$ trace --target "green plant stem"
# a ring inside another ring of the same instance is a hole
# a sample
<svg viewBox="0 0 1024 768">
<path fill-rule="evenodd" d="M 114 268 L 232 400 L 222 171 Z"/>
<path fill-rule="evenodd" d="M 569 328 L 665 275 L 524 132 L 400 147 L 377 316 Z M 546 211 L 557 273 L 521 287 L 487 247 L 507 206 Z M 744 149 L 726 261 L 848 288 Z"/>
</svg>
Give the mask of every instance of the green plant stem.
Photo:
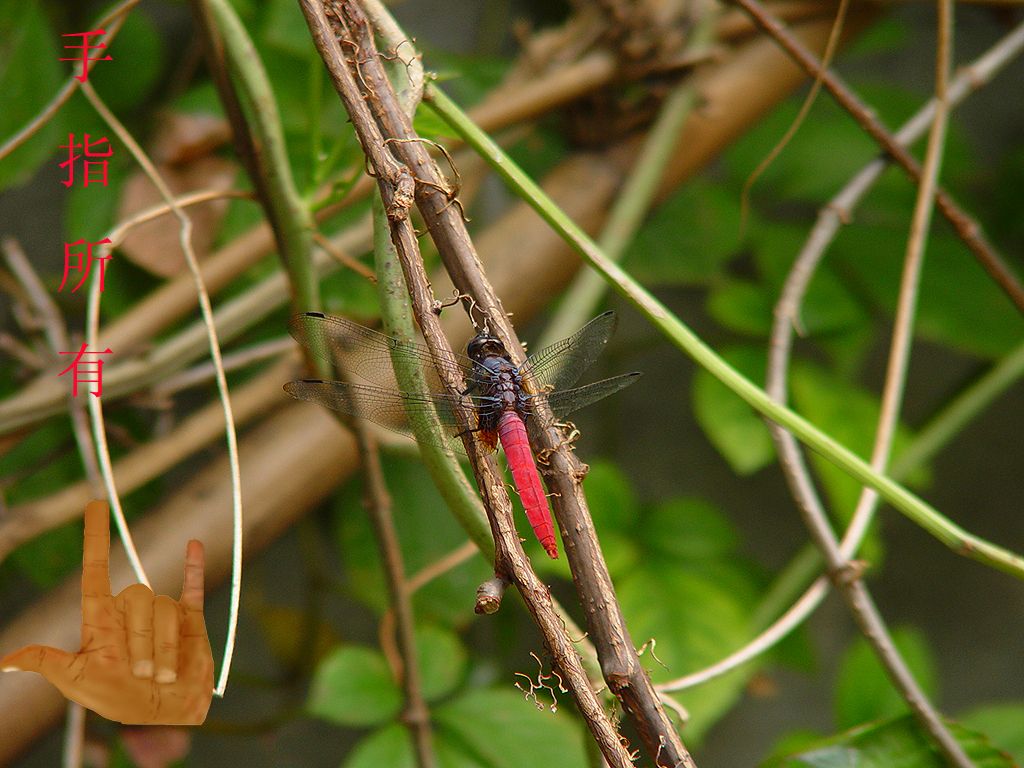
<svg viewBox="0 0 1024 768">
<path fill-rule="evenodd" d="M 317 278 L 311 264 L 313 217 L 296 188 L 287 155 L 278 107 L 268 78 L 258 53 L 244 26 L 227 0 L 205 0 L 212 12 L 222 37 L 227 60 L 239 93 L 247 106 L 246 123 L 251 128 L 259 179 L 254 181 L 264 194 L 264 204 L 273 227 L 284 264 L 290 278 L 294 297 L 293 304 L 297 309 L 318 310 L 320 306 Z"/>
<path fill-rule="evenodd" d="M 494 544 L 481 501 L 470 485 L 460 465 L 451 449 L 445 450 L 436 444 L 442 429 L 436 419 L 422 412 L 410 412 L 409 418 L 423 462 L 442 496 L 461 526 L 489 561 L 494 558 Z M 390 336 L 407 342 L 415 340 L 415 325 L 404 279 L 391 238 L 389 224 L 379 194 L 373 197 L 374 246 L 379 299 L 384 330 Z M 398 384 L 402 392 L 427 393 L 423 370 L 401 355 L 392 359 Z"/>
<path fill-rule="evenodd" d="M 805 591 L 798 603 L 812 601 L 800 613 L 799 621 L 787 622 L 788 628 L 770 640 L 762 637 L 755 638 L 743 648 L 711 667 L 659 686 L 662 691 L 675 691 L 701 684 L 730 670 L 768 649 L 796 627 L 824 598 L 825 581 L 808 587 L 825 564 L 817 547 L 809 543 L 800 549 L 774 580 L 753 614 L 751 621 L 751 631 L 759 634 L 770 627 L 777 627 L 782 614 L 792 614 L 801 591 Z M 890 475 L 899 481 L 922 466 L 947 444 L 974 417 L 1012 385 L 1024 377 L 1024 343 L 1010 353 L 979 379 L 955 398 L 920 431 L 894 463 Z"/>
<path fill-rule="evenodd" d="M 763 390 L 730 366 L 660 302 L 615 263 L 608 259 L 596 243 L 551 200 L 541 188 L 511 160 L 495 142 L 475 125 L 464 112 L 434 84 L 428 84 L 424 98 L 438 115 L 487 161 L 520 197 L 530 204 L 565 240 L 672 342 L 759 412 L 787 429 L 807 445 L 862 483 L 870 486 L 897 509 L 954 551 L 1020 578 L 1024 578 L 1024 557 L 974 536 L 958 526 L 892 479 L 873 470 L 866 462 L 799 415 L 770 398 Z"/>
<path fill-rule="evenodd" d="M 889 475 L 895 480 L 902 480 L 923 466 L 948 444 L 968 424 L 997 398 L 1024 376 L 1024 344 L 1020 344 L 976 381 L 961 392 L 922 428 L 893 463 Z M 822 569 L 823 560 L 817 548 L 807 543 L 794 557 L 775 581 L 756 611 L 753 623 L 756 632 L 762 630 L 788 606 Z"/>
</svg>

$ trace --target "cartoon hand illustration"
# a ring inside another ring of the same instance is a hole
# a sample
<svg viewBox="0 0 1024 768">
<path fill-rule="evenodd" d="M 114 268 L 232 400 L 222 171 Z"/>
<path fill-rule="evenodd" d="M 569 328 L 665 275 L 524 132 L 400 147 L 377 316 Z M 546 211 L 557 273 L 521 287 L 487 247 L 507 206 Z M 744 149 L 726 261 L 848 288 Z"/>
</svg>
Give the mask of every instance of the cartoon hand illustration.
<svg viewBox="0 0 1024 768">
<path fill-rule="evenodd" d="M 86 507 L 83 557 L 81 650 L 76 653 L 39 645 L 27 646 L 0 659 L 0 669 L 39 672 L 67 697 L 107 718 L 127 724 L 201 725 L 211 705 L 213 682 L 213 660 L 203 614 L 204 586 L 204 552 L 202 543 L 194 539 L 187 544 L 181 600 L 155 594 L 143 584 L 135 583 L 112 597 L 109 578 L 109 512 L 106 504 L 95 500 Z"/>
</svg>

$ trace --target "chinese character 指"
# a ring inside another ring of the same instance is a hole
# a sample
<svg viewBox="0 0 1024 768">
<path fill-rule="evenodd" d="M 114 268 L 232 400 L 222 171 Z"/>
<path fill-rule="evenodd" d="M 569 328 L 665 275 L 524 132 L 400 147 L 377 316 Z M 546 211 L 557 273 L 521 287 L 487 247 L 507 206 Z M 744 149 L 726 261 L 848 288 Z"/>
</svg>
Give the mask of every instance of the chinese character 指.
<svg viewBox="0 0 1024 768">
<path fill-rule="evenodd" d="M 84 139 L 82 143 L 74 143 L 75 134 L 71 133 L 68 137 L 68 143 L 58 148 L 68 150 L 67 159 L 58 166 L 67 170 L 67 179 L 60 182 L 67 187 L 71 187 L 74 182 L 75 168 L 77 161 L 81 160 L 83 156 L 75 153 L 76 148 L 83 150 L 84 158 L 82 170 L 83 186 L 88 186 L 90 182 L 97 183 L 107 186 L 108 180 L 108 160 L 92 160 L 88 158 L 108 158 L 112 156 L 112 148 L 106 136 L 92 142 L 90 134 L 84 134 Z M 105 144 L 105 151 L 101 151 L 100 146 Z M 91 171 L 99 172 L 91 177 Z"/>
</svg>

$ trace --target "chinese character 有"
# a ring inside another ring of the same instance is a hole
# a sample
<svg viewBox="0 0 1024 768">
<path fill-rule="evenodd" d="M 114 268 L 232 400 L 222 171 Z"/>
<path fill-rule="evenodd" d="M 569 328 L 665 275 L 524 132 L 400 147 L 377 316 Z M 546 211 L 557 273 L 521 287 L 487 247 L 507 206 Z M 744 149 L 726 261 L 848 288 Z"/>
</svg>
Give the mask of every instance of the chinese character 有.
<svg viewBox="0 0 1024 768">
<path fill-rule="evenodd" d="M 94 384 L 95 388 L 89 391 L 94 396 L 99 398 L 102 394 L 102 369 L 104 361 L 97 356 L 112 353 L 109 348 L 101 352 L 93 352 L 87 351 L 87 346 L 84 342 L 78 352 L 59 352 L 63 355 L 75 355 L 74 359 L 70 365 L 58 374 L 60 377 L 72 371 L 72 396 L 77 398 L 79 384 Z"/>
</svg>

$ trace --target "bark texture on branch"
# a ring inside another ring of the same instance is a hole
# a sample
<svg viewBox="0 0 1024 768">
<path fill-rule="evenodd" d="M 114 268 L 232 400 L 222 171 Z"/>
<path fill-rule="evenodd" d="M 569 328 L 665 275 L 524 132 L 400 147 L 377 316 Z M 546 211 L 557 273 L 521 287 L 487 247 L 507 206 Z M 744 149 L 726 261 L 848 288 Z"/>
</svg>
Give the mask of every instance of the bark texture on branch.
<svg viewBox="0 0 1024 768">
<path fill-rule="evenodd" d="M 638 732 L 650 758 L 663 766 L 695 766 L 663 707 L 639 658 L 625 623 L 596 534 L 581 484 L 588 467 L 578 460 L 556 428 L 530 430 L 534 450 L 550 457 L 543 468 L 574 580 L 585 614 L 588 630 L 598 651 L 604 678 Z M 398 158 L 407 165 L 416 179 L 416 201 L 450 276 L 459 292 L 470 296 L 485 316 L 486 327 L 501 339 L 517 364 L 524 362 L 525 354 L 499 298 L 485 275 L 463 219 L 461 208 L 452 204 L 452 192 L 423 143 L 418 138 L 391 87 L 375 47 L 371 31 L 356 2 L 342 2 L 341 6 L 354 39 L 357 62 L 375 117 L 385 133 L 400 140 L 388 143 Z M 536 422 L 553 423 L 552 414 L 541 411 Z"/>
<path fill-rule="evenodd" d="M 445 199 L 441 206 L 462 217 L 449 198 L 428 154 L 424 164 L 399 163 L 392 151 L 405 161 L 401 147 L 420 146 L 412 133 L 399 133 L 392 128 L 391 120 L 409 123 L 384 73 L 365 18 L 355 2 L 324 3 L 319 0 L 301 0 L 313 38 L 348 112 L 378 184 L 418 325 L 432 354 L 439 360 L 452 360 L 452 351 L 433 309 L 435 301 L 408 213 L 414 197 L 429 224 L 428 211 L 438 212 L 426 206 L 422 191 L 434 177 L 436 189 Z M 554 610 L 549 591 L 533 571 L 522 548 L 512 516 L 512 506 L 493 455 L 485 454 L 481 445 L 471 437 L 469 413 L 460 414 L 466 447 L 494 536 L 496 553 L 495 571 L 516 585 L 544 638 L 545 644 L 609 766 L 629 768 L 633 763 L 614 725 L 591 687 L 579 657 L 558 614 Z M 439 250 L 472 248 L 466 229 L 429 227 Z M 437 370 L 450 394 L 463 392 L 466 383 L 451 376 L 452 366 L 440 365 Z M 483 280 L 481 264 L 472 250 L 477 280 Z M 420 175 L 432 171 L 431 178 Z"/>
</svg>

